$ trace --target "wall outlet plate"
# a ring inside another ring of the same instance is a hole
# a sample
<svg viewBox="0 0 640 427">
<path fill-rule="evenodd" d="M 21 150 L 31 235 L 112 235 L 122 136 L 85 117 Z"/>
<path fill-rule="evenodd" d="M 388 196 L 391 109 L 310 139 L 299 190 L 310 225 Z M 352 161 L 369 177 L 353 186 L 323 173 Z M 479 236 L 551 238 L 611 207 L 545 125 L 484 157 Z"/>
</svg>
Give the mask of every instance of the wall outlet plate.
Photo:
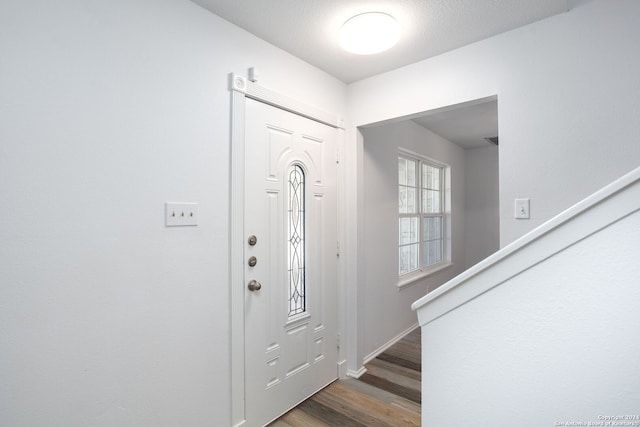
<svg viewBox="0 0 640 427">
<path fill-rule="evenodd" d="M 197 226 L 198 222 L 198 203 L 190 202 L 165 202 L 165 224 L 167 227 L 178 226 Z"/>
</svg>

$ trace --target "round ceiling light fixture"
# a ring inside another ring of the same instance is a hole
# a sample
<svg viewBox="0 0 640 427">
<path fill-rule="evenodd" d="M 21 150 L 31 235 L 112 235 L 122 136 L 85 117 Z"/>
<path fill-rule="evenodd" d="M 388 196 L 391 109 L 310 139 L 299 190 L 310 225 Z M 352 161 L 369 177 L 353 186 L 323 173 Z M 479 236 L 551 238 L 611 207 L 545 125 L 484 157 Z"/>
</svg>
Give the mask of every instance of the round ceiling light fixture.
<svg viewBox="0 0 640 427">
<path fill-rule="evenodd" d="M 353 17 L 346 21 L 342 27 L 339 34 L 339 43 L 342 48 L 347 51 L 359 55 L 367 55 L 379 53 L 389 49 L 397 43 L 400 35 L 400 30 L 398 22 L 390 15 L 380 12 L 367 12 Z"/>
</svg>

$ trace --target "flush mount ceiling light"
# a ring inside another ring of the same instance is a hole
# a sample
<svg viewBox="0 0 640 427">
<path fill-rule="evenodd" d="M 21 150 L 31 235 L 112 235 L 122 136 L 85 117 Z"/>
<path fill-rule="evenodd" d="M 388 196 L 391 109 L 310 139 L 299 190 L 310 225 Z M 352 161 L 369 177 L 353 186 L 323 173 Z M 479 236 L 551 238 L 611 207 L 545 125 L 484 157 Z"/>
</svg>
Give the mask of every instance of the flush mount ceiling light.
<svg viewBox="0 0 640 427">
<path fill-rule="evenodd" d="M 389 49 L 395 45 L 399 39 L 400 31 L 398 23 L 393 17 L 385 13 L 379 12 L 369 12 L 354 16 L 345 22 L 340 31 L 339 36 L 339 44 L 345 50 L 354 54 L 365 55 L 375 54 Z"/>
</svg>

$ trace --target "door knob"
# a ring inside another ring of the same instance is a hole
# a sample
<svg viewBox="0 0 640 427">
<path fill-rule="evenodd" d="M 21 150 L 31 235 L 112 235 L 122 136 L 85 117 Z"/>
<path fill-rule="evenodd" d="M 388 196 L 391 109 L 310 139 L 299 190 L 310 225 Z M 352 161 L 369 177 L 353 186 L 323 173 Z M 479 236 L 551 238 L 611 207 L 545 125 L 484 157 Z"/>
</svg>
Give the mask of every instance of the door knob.
<svg viewBox="0 0 640 427">
<path fill-rule="evenodd" d="M 257 281 L 255 280 L 251 280 L 248 284 L 248 289 L 251 291 L 258 291 L 260 290 L 262 285 Z"/>
</svg>

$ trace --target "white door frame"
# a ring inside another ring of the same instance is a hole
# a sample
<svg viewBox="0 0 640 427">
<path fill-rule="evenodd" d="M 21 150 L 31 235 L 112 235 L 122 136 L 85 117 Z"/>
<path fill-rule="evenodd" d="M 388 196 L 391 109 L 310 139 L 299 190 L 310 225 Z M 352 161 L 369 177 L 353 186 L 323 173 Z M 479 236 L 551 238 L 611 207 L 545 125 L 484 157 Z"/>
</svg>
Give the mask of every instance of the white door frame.
<svg viewBox="0 0 640 427">
<path fill-rule="evenodd" d="M 245 131 L 245 104 L 247 97 L 308 118 L 338 129 L 337 148 L 337 163 L 344 152 L 344 121 L 339 117 L 267 89 L 237 74 L 230 74 L 230 89 L 232 93 L 231 118 L 231 173 L 230 202 L 230 298 L 231 302 L 230 313 L 231 332 L 230 339 L 231 350 L 230 354 L 231 368 L 231 419 L 233 427 L 245 425 L 245 375 L 244 371 L 245 359 L 245 330 L 244 293 L 246 284 L 244 282 L 244 245 L 246 237 L 244 230 L 244 181 L 245 169 L 244 165 Z M 339 314 L 338 325 L 338 364 L 336 368 L 340 377 L 344 377 L 346 369 L 346 357 L 345 346 L 340 344 L 340 337 L 345 337 L 346 324 L 345 311 L 346 289 L 344 257 L 338 259 L 338 310 Z M 338 237 L 340 242 L 345 242 L 345 213 L 344 168 L 339 165 L 337 182 L 338 226 Z"/>
</svg>

